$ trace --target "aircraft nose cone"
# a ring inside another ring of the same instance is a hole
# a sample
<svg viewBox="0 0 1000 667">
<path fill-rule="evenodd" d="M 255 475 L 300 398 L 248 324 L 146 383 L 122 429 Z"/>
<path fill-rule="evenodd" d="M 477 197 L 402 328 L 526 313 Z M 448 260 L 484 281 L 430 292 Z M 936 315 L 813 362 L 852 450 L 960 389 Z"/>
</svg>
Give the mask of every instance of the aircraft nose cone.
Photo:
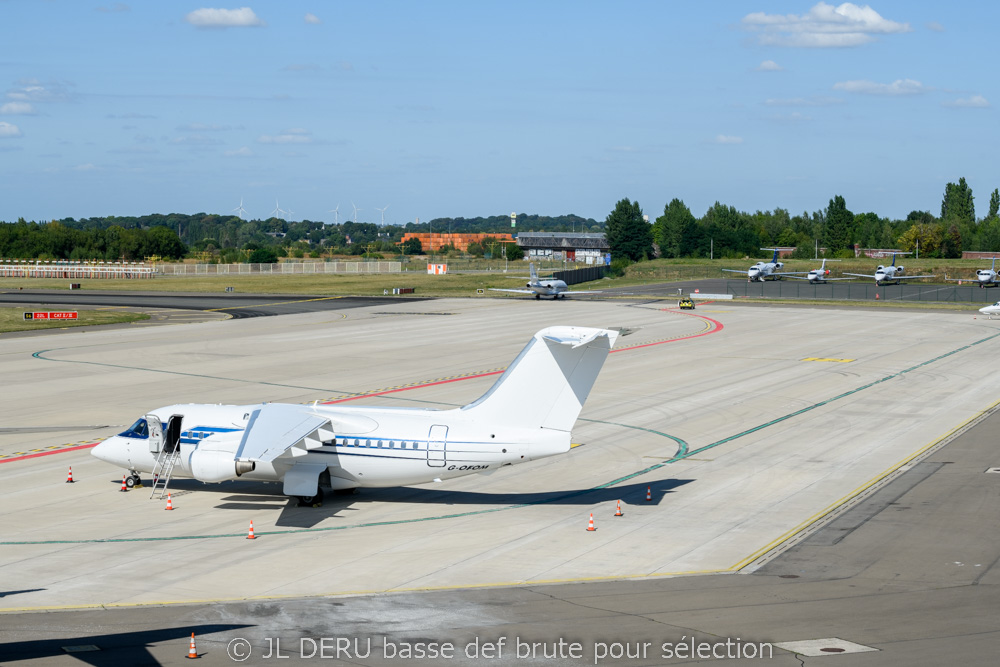
<svg viewBox="0 0 1000 667">
<path fill-rule="evenodd" d="M 126 446 L 118 436 L 113 436 L 100 443 L 91 450 L 92 455 L 101 460 L 110 463 L 121 465 L 126 457 Z"/>
</svg>

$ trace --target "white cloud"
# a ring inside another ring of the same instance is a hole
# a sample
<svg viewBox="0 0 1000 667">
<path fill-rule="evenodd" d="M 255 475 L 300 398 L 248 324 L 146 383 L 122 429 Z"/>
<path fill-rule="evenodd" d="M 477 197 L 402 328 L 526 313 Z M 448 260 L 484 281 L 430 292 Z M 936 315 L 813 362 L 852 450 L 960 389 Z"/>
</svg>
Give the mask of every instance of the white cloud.
<svg viewBox="0 0 1000 667">
<path fill-rule="evenodd" d="M 935 32 L 945 32 L 945 27 L 941 24 L 935 21 L 926 23 L 926 27 Z"/>
<path fill-rule="evenodd" d="M 9 123 L 0 121 L 0 138 L 20 137 L 24 135 L 17 126 Z"/>
<path fill-rule="evenodd" d="M 844 103 L 842 99 L 831 97 L 819 97 L 815 96 L 807 98 L 769 98 L 763 103 L 767 106 L 788 107 L 812 107 L 831 106 Z"/>
<path fill-rule="evenodd" d="M 60 102 L 68 100 L 70 96 L 68 88 L 69 84 L 58 82 L 43 84 L 36 79 L 24 79 L 16 82 L 16 87 L 6 90 L 6 97 L 11 100 L 23 102 Z"/>
<path fill-rule="evenodd" d="M 257 140 L 258 143 L 267 144 L 309 144 L 313 143 L 313 139 L 310 135 L 310 131 L 300 128 L 291 128 L 277 135 L 261 135 Z"/>
<path fill-rule="evenodd" d="M 910 79 L 900 79 L 888 84 L 872 82 L 867 80 L 855 80 L 836 83 L 832 88 L 842 91 L 861 94 L 893 96 L 903 96 L 921 94 L 932 90 L 918 81 Z"/>
<path fill-rule="evenodd" d="M 177 129 L 181 131 L 200 132 L 205 131 L 227 131 L 232 128 L 228 125 L 212 125 L 201 123 L 188 123 L 190 124 L 179 126 Z"/>
<path fill-rule="evenodd" d="M 224 151 L 224 155 L 230 157 L 235 157 L 252 156 L 253 154 L 251 150 L 248 147 L 244 146 L 240 148 L 235 150 Z"/>
<path fill-rule="evenodd" d="M 960 98 L 951 102 L 944 104 L 945 106 L 959 108 L 988 108 L 992 105 L 981 95 L 974 95 L 968 98 Z"/>
<path fill-rule="evenodd" d="M 86 163 L 71 167 L 75 171 L 94 171 L 98 170 L 98 167 L 91 163 Z"/>
<path fill-rule="evenodd" d="M 784 71 L 785 68 L 779 65 L 773 60 L 765 60 L 760 63 L 755 69 L 755 71 L 762 71 L 760 72 L 768 71 L 772 72 L 779 71 Z"/>
<path fill-rule="evenodd" d="M 175 138 L 170 140 L 170 143 L 176 145 L 203 146 L 217 145 L 222 143 L 222 141 L 216 138 L 196 134 Z"/>
<path fill-rule="evenodd" d="M 0 106 L 0 114 L 21 115 L 34 115 L 36 112 L 34 108 L 30 103 L 24 102 L 9 102 Z"/>
<path fill-rule="evenodd" d="M 311 13 L 306 13 L 304 19 L 307 24 L 317 25 L 322 23 L 321 19 L 320 19 L 315 15 Z"/>
<path fill-rule="evenodd" d="M 912 28 L 907 24 L 885 19 L 868 5 L 860 6 L 847 2 L 835 7 L 824 2 L 819 2 L 803 15 L 790 14 L 784 15 L 759 12 L 749 14 L 742 19 L 743 26 L 748 30 L 757 33 L 759 44 L 792 47 L 821 48 L 851 47 L 865 44 L 875 40 L 875 35 L 911 32 Z"/>
<path fill-rule="evenodd" d="M 199 28 L 257 27 L 265 25 L 249 6 L 238 9 L 224 9 L 204 8 L 193 11 L 185 16 L 184 21 Z"/>
<path fill-rule="evenodd" d="M 743 138 L 736 136 L 731 136 L 719 134 L 715 139 L 715 143 L 722 144 L 743 144 Z"/>
</svg>

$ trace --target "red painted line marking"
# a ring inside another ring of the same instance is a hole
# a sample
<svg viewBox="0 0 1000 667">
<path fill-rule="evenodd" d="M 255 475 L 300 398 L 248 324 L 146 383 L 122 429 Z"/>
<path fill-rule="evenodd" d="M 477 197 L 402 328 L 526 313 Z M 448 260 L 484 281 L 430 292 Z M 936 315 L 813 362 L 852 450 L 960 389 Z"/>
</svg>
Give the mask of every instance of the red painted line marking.
<svg viewBox="0 0 1000 667">
<path fill-rule="evenodd" d="M 321 403 L 323 405 L 331 405 L 375 396 L 379 396 L 427 387 L 502 374 L 503 370 L 432 382 L 395 389 L 349 397 Z M 688 340 L 716 333 L 724 328 L 723 324 L 711 318 L 696 314 L 667 309 L 663 309 L 664 312 L 669 312 L 689 317 L 693 317 L 705 320 L 712 323 L 714 327 L 710 330 L 688 336 L 611 350 L 612 353 L 637 349 Z M 96 442 L 84 445 L 7 459 L 0 459 L 0 464 L 94 447 L 100 442 Z"/>
<path fill-rule="evenodd" d="M 405 391 L 413 389 L 439 385 L 449 383 L 490 376 L 503 373 L 505 371 L 493 371 L 485 373 L 457 378 L 415 385 L 410 387 L 406 387 L 359 395 L 322 403 L 323 405 L 327 405 L 345 402 L 374 396 L 378 396 Z"/>
<path fill-rule="evenodd" d="M 46 456 L 95 447 L 100 442 L 95 442 L 93 443 L 65 448 L 57 450 L 32 454 L 18 457 L 10 458 L 0 459 L 0 464 Z"/>
</svg>

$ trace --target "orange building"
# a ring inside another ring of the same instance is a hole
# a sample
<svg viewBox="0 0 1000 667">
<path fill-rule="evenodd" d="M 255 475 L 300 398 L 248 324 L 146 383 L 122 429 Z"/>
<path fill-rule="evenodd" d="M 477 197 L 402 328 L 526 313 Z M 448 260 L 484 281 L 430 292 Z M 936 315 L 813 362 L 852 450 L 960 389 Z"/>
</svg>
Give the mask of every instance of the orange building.
<svg viewBox="0 0 1000 667">
<path fill-rule="evenodd" d="M 419 239 L 423 252 L 439 252 L 443 246 L 450 245 L 462 252 L 467 252 L 470 243 L 478 243 L 485 246 L 493 239 L 501 243 L 513 243 L 514 239 L 510 233 L 406 233 L 397 245 L 401 244 L 412 238 Z"/>
</svg>

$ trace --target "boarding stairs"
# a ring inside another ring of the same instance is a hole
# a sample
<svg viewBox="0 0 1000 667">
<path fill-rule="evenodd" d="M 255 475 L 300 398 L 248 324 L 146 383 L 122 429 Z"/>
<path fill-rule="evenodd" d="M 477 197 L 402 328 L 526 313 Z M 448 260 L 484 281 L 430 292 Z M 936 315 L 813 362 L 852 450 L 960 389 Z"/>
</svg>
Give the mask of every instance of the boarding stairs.
<svg viewBox="0 0 1000 667">
<path fill-rule="evenodd" d="M 180 446 L 174 446 L 169 453 L 167 447 L 162 448 L 157 458 L 152 471 L 154 481 L 150 497 L 152 499 L 158 488 L 160 491 L 159 499 L 163 499 L 167 492 L 173 469 L 180 457 Z"/>
</svg>

